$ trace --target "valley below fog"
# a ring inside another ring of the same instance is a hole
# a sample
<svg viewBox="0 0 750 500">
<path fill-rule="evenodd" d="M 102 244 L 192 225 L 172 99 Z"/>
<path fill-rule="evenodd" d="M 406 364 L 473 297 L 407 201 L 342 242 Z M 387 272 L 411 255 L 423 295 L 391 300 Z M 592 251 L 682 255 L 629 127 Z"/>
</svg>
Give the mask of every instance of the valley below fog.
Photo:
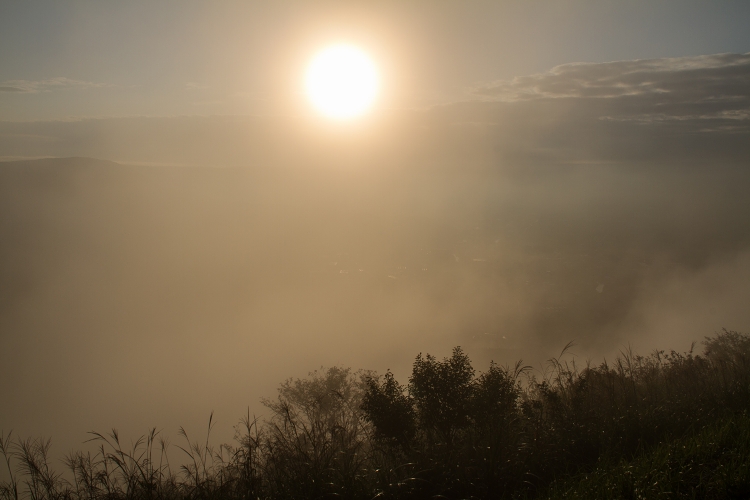
<svg viewBox="0 0 750 500">
<path fill-rule="evenodd" d="M 15 333 L 6 343 L 3 379 L 17 389 L 7 391 L 7 408 L 22 409 L 27 418 L 13 422 L 20 434 L 62 435 L 63 448 L 77 446 L 86 431 L 117 426 L 137 434 L 154 425 L 169 429 L 178 423 L 200 430 L 212 409 L 223 426 L 216 431 L 222 440 L 231 440 L 231 426 L 249 409 L 262 415 L 261 397 L 272 397 L 279 382 L 325 366 L 339 365 L 404 375 L 420 351 L 442 356 L 460 344 L 482 371 L 493 361 L 511 365 L 520 359 L 538 369 L 572 340 L 576 362 L 600 361 L 625 349 L 685 348 L 724 327 L 738 329 L 748 324 L 746 283 L 749 277 L 747 173 L 733 166 L 689 172 L 632 165 L 552 165 L 527 169 L 441 168 L 341 169 L 137 166 L 83 158 L 68 158 L 0 163 L 0 286 L 1 330 Z M 65 433 L 36 411 L 52 404 L 64 420 L 79 420 L 80 433 Z M 24 392 L 38 395 L 21 404 Z"/>
</svg>

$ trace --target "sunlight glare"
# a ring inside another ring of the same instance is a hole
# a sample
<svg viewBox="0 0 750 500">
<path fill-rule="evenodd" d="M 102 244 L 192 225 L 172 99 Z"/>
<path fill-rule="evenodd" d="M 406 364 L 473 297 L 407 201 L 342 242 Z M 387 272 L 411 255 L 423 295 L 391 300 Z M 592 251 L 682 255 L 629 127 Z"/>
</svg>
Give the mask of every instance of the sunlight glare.
<svg viewBox="0 0 750 500">
<path fill-rule="evenodd" d="M 349 119 L 362 115 L 372 107 L 377 96 L 379 84 L 379 78 L 376 66 L 368 55 L 358 48 L 348 45 L 335 45 L 322 50 L 313 59 L 308 68 L 305 81 L 306 94 L 315 109 L 327 117 L 339 120 Z"/>
</svg>

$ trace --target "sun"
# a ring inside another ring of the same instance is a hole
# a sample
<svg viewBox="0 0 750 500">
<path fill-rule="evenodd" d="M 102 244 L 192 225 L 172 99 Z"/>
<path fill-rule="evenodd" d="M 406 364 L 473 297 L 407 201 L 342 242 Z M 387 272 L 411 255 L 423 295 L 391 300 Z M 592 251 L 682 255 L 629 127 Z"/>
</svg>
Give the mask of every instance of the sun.
<svg viewBox="0 0 750 500">
<path fill-rule="evenodd" d="M 366 53 L 355 46 L 340 44 L 327 47 L 315 55 L 308 67 L 305 79 L 305 90 L 308 98 L 315 109 L 326 117 L 338 120 L 346 120 L 360 116 L 371 109 L 378 95 L 380 81 L 376 65 Z"/>
</svg>

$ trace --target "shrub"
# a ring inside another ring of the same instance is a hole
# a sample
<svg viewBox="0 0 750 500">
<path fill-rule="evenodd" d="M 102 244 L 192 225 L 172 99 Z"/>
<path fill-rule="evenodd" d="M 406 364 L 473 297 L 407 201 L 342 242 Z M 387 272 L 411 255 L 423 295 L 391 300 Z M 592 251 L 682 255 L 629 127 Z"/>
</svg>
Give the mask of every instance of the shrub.
<svg viewBox="0 0 750 500">
<path fill-rule="evenodd" d="M 186 462 L 174 473 L 167 459 L 167 444 L 154 429 L 125 450 L 117 433 L 91 433 L 100 446 L 95 454 L 72 453 L 66 460 L 69 477 L 54 471 L 49 462 L 50 440 L 19 439 L 7 434 L 0 435 L 0 449 L 10 478 L 0 484 L 0 500 L 77 500 L 318 499 L 525 498 L 643 498 L 670 497 L 746 498 L 750 489 L 750 336 L 726 330 L 705 340 L 702 354 L 657 351 L 645 357 L 626 350 L 612 362 L 581 366 L 566 358 L 566 351 L 550 361 L 542 375 L 535 375 L 520 363 L 511 368 L 491 364 L 488 370 L 477 374 L 463 351 L 456 347 L 451 356 L 440 361 L 428 354 L 416 356 L 408 385 L 401 385 L 389 371 L 383 376 L 336 367 L 311 373 L 306 379 L 289 379 L 280 386 L 276 400 L 263 400 L 271 415 L 265 422 L 247 417 L 237 429 L 235 445 L 210 446 L 211 417 L 205 442 L 191 441 L 182 429 Z"/>
</svg>

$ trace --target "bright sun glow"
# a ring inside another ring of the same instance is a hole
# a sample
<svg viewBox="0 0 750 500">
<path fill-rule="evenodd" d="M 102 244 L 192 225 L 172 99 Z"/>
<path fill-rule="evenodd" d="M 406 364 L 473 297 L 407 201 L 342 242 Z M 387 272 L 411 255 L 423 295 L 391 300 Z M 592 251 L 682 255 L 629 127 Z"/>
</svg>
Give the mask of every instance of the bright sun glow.
<svg viewBox="0 0 750 500">
<path fill-rule="evenodd" d="M 368 111 L 373 105 L 378 93 L 379 79 L 376 66 L 366 53 L 355 47 L 347 45 L 336 45 L 327 48 L 316 55 L 308 67 L 305 83 L 306 93 L 314 107 L 325 116 L 342 120 L 356 117 Z"/>
</svg>

